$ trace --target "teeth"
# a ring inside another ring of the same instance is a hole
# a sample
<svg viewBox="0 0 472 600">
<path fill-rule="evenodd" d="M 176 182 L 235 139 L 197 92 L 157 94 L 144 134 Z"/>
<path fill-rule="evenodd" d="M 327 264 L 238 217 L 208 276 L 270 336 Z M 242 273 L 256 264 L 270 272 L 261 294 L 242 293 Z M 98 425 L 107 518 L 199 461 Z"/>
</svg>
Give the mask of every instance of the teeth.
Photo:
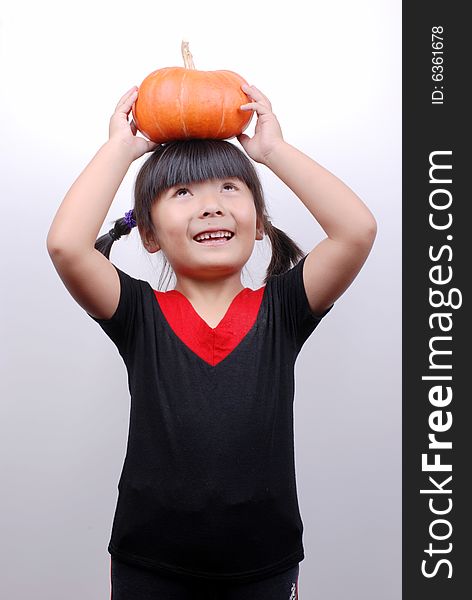
<svg viewBox="0 0 472 600">
<path fill-rule="evenodd" d="M 218 231 L 214 232 L 208 232 L 200 234 L 194 238 L 196 241 L 213 238 L 217 238 L 224 237 L 230 238 L 234 235 L 231 232 L 227 231 Z"/>
</svg>

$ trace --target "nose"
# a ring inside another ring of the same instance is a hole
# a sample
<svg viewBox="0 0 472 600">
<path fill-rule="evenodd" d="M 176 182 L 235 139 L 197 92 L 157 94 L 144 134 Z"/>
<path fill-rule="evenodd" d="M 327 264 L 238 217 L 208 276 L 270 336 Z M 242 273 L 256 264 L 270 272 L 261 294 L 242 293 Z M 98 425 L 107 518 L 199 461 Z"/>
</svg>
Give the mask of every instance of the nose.
<svg viewBox="0 0 472 600">
<path fill-rule="evenodd" d="M 220 209 L 214 208 L 208 208 L 204 210 L 201 212 L 202 217 L 207 217 L 217 215 L 217 216 L 221 216 L 223 213 L 224 212 Z"/>
<path fill-rule="evenodd" d="M 225 214 L 224 205 L 218 191 L 215 186 L 202 184 L 202 188 L 198 194 L 199 214 L 201 218 L 204 218 L 214 216 L 221 216 Z"/>
<path fill-rule="evenodd" d="M 204 201 L 204 205 L 201 209 L 201 213 L 200 213 L 202 217 L 214 216 L 216 215 L 221 216 L 223 213 L 221 206 L 217 200 L 213 198 L 209 197 L 205 203 Z"/>
</svg>

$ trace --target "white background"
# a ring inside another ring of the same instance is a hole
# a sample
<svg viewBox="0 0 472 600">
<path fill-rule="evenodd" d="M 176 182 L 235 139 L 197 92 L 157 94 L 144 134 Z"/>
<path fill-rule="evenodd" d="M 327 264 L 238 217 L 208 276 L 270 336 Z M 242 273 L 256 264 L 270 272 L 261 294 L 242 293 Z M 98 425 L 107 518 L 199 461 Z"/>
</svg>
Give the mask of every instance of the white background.
<svg viewBox="0 0 472 600">
<path fill-rule="evenodd" d="M 378 236 L 364 269 L 305 345 L 297 361 L 295 413 L 297 479 L 306 558 L 300 565 L 300 599 L 399 600 L 401 591 L 401 3 L 396 0 L 334 0 L 330 2 L 293 0 L 280 8 L 272 2 L 89 2 L 73 3 L 16 1 L 0 13 L 2 179 L 1 296 L 2 329 L 0 443 L 1 490 L 0 501 L 0 595 L 11 600 L 103 600 L 110 595 L 108 542 L 127 437 L 129 405 L 125 366 L 109 339 L 69 295 L 55 271 L 46 250 L 46 236 L 55 213 L 69 187 L 108 136 L 108 121 L 120 96 L 156 68 L 181 65 L 180 41 L 187 36 L 198 70 L 233 69 L 269 96 L 286 139 L 337 175 L 361 197 L 378 220 Z M 265 167 L 258 166 L 273 222 L 308 251 L 325 235 L 299 199 Z M 123 270 L 156 286 L 160 265 L 146 254 L 134 233 L 114 245 L 111 258 Z M 132 165 L 114 201 L 102 231 L 133 205 L 132 190 L 140 159 Z M 269 256 L 260 245 L 249 263 L 245 285 L 258 287 Z"/>
</svg>

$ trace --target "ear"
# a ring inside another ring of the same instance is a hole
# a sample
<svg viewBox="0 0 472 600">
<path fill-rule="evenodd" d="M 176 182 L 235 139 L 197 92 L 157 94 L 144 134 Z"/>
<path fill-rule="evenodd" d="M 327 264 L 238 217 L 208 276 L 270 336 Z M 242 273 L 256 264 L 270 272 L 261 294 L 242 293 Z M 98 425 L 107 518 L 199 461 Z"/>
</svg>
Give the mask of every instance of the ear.
<svg viewBox="0 0 472 600">
<path fill-rule="evenodd" d="M 146 250 L 150 253 L 155 253 L 161 249 L 159 244 L 156 242 L 152 233 L 152 232 L 149 231 L 141 235 L 142 242 Z"/>
<path fill-rule="evenodd" d="M 256 235 L 255 240 L 260 240 L 264 239 L 264 229 L 262 225 L 262 219 L 259 217 L 257 217 L 256 222 Z"/>
</svg>

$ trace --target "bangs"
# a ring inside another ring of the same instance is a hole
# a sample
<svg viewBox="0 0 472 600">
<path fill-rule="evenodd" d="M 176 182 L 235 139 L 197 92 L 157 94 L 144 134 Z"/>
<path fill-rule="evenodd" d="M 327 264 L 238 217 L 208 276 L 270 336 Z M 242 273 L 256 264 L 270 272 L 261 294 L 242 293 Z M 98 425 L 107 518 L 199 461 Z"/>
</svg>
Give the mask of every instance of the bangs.
<svg viewBox="0 0 472 600">
<path fill-rule="evenodd" d="M 167 189 L 179 184 L 186 184 L 214 179 L 237 178 L 245 182 L 250 189 L 254 189 L 254 181 L 257 180 L 257 175 L 251 162 L 235 145 L 223 140 L 212 140 L 192 139 L 175 142 L 171 142 L 158 148 L 156 152 L 156 160 L 153 166 L 152 180 L 155 185 L 153 192 L 154 198 Z"/>
</svg>

